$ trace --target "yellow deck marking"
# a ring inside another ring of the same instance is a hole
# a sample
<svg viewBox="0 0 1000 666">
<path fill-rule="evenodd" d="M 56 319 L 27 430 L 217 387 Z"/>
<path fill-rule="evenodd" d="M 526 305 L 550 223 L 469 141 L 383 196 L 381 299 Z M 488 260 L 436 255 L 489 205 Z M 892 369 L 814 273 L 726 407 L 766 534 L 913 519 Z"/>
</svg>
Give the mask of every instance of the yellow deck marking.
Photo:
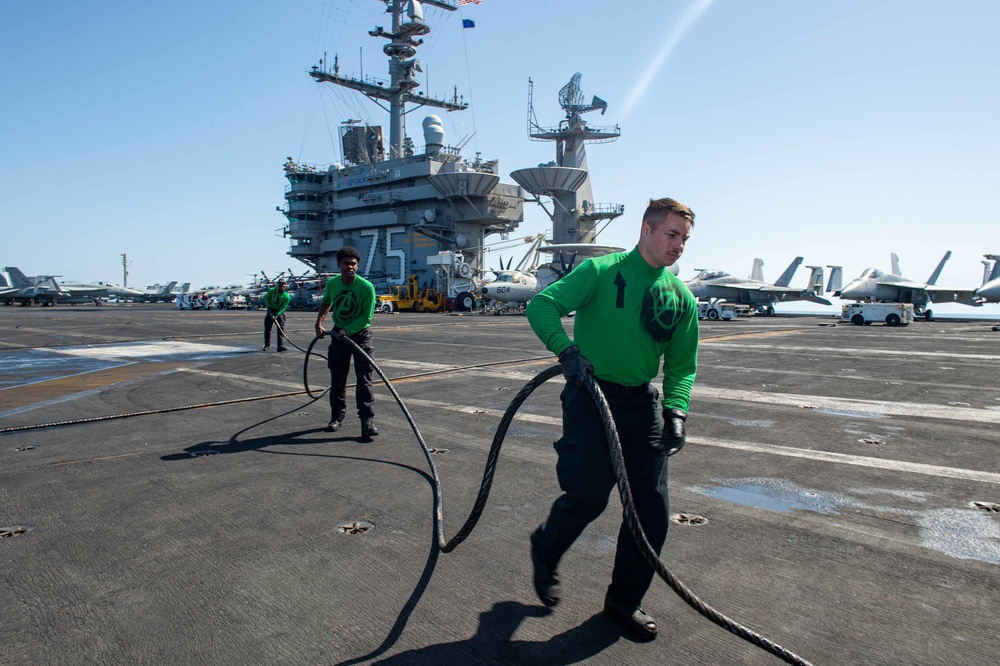
<svg viewBox="0 0 1000 666">
<path fill-rule="evenodd" d="M 787 329 L 789 330 L 766 331 L 756 332 L 740 333 L 718 337 L 705 338 L 701 340 L 699 344 L 710 344 L 715 342 L 731 340 L 779 336 L 793 334 L 801 332 L 807 329 Z"/>
</svg>

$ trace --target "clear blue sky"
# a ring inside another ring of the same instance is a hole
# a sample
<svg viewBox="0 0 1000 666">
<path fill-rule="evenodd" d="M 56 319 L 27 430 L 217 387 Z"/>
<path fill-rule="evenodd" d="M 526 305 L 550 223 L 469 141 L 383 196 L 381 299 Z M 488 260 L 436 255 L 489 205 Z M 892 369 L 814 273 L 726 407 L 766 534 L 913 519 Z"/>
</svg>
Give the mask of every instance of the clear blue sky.
<svg viewBox="0 0 1000 666">
<path fill-rule="evenodd" d="M 788 0 L 676 0 L 652 2 L 485 0 L 453 14 L 425 6 L 426 21 L 435 28 L 418 54 L 426 73 L 424 93 L 450 97 L 454 85 L 473 105 L 472 111 L 444 115 L 450 144 L 475 133 L 464 152 L 498 160 L 506 183 L 510 171 L 554 159 L 553 143 L 530 142 L 525 134 L 528 78 L 533 78 L 535 115 L 544 126 L 559 123 L 558 90 L 579 70 L 584 92 L 609 102 L 607 115 L 588 114 L 592 125 L 620 124 L 620 141 L 587 146 L 596 202 L 625 204 L 626 211 L 598 241 L 632 248 L 647 198 L 671 195 L 691 205 L 699 219 L 680 268 L 686 280 L 698 266 L 748 276 L 754 256 L 765 259 L 764 277 L 774 280 L 796 254 L 812 265 L 842 265 L 847 280 L 869 265 L 888 269 L 890 252 L 898 252 L 904 275 L 925 280 L 946 249 L 954 253 L 939 282 L 949 286 L 978 286 L 983 252 L 1000 253 L 1000 50 L 996 40 L 1000 3 L 988 1 Z M 390 23 L 382 2 L 369 0 L 22 2 L 0 3 L 0 196 L 0 260 L 28 274 L 59 273 L 68 279 L 121 281 L 121 253 L 130 259 L 130 286 L 177 279 L 200 285 L 245 282 L 251 273 L 307 269 L 287 256 L 287 242 L 274 234 L 285 222 L 275 207 L 283 204 L 285 157 L 324 165 L 341 159 L 331 137 L 347 116 L 388 124 L 378 107 L 348 91 L 317 83 L 305 72 L 322 57 L 339 53 L 342 74 L 387 77 L 383 40 L 367 37 L 367 30 Z M 526 220 L 516 234 L 529 236 L 551 226 L 536 205 L 526 205 Z M 422 146 L 419 110 L 410 116 L 410 135 Z M 462 17 L 475 20 L 475 29 L 461 29 Z M 793 284 L 803 284 L 809 271 L 801 268 Z"/>
</svg>

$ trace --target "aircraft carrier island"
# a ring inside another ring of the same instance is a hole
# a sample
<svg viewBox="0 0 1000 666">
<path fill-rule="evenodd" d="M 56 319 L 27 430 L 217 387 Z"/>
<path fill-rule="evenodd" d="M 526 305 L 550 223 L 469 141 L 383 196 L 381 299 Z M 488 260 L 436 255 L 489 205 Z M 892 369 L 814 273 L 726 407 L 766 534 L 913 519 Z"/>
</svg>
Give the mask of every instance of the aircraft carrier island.
<svg viewBox="0 0 1000 666">
<path fill-rule="evenodd" d="M 597 97 L 585 102 L 578 72 L 558 94 L 565 117 L 557 127 L 543 127 L 534 122 L 529 80 L 529 139 L 555 142 L 556 158 L 547 164 L 515 170 L 511 175 L 517 184 L 503 183 L 497 159 L 462 158 L 461 147 L 449 147 L 440 116 L 428 115 L 421 120 L 423 151 L 406 131 L 407 114 L 423 106 L 461 113 L 469 105 L 456 94 L 450 101 L 419 94 L 417 49 L 431 29 L 424 21 L 420 1 L 387 0 L 387 10 L 392 16 L 391 31 L 378 27 L 368 34 L 389 41 L 382 49 L 389 58 L 389 81 L 342 76 L 336 56 L 332 65 L 322 61 L 308 73 L 318 82 L 347 88 L 389 107 L 389 136 L 384 138 L 382 126 L 354 119 L 345 120 L 338 129 L 343 161 L 322 166 L 300 163 L 288 157 L 283 165 L 287 182 L 283 212 L 288 221 L 282 232 L 291 240 L 289 254 L 321 274 L 337 273 L 336 252 L 346 245 L 357 247 L 363 257 L 358 271 L 381 290 L 391 285 L 407 284 L 409 276 L 416 276 L 419 284 L 434 287 L 456 301 L 457 310 L 471 310 L 478 285 L 485 273 L 484 249 L 490 236 L 504 241 L 523 223 L 525 201 L 539 203 L 551 220 L 552 263 L 557 273 L 571 270 L 579 253 L 558 251 L 558 245 L 593 244 L 603 227 L 625 211 L 621 204 L 594 204 L 584 144 L 613 141 L 621 134 L 617 126 L 590 127 L 582 115 L 595 110 L 604 113 L 608 104 Z M 458 7 L 446 2 L 424 2 L 451 12 Z M 551 208 L 546 208 L 541 196 L 551 199 Z"/>
</svg>

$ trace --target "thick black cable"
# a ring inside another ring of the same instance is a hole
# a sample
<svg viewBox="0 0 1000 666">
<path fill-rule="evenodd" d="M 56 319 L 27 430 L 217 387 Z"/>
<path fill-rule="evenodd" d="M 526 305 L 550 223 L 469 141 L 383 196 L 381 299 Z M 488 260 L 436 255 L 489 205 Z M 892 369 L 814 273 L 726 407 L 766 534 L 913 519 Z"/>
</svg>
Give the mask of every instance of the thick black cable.
<svg viewBox="0 0 1000 666">
<path fill-rule="evenodd" d="M 623 507 L 623 516 L 632 537 L 646 561 L 679 597 L 703 616 L 728 631 L 790 664 L 797 666 L 813 666 L 807 660 L 714 609 L 699 598 L 667 569 L 650 544 L 639 522 L 627 477 L 621 446 L 614 420 L 604 395 L 592 376 L 587 374 L 585 384 L 601 416 Z M 436 466 L 429 448 L 408 410 L 391 383 L 371 357 L 358 345 L 346 335 L 336 339 L 348 344 L 370 363 L 398 404 L 420 444 L 431 471 L 433 482 L 435 524 L 438 546 L 443 553 L 451 552 L 469 536 L 485 509 L 504 437 L 517 411 L 526 398 L 539 386 L 550 379 L 562 374 L 560 365 L 551 366 L 534 377 L 514 397 L 500 421 L 491 446 L 477 499 L 465 523 L 449 542 L 444 536 L 443 494 Z M 318 338 L 308 346 L 311 351 Z M 308 352 L 304 362 L 308 366 L 309 356 Z"/>
</svg>

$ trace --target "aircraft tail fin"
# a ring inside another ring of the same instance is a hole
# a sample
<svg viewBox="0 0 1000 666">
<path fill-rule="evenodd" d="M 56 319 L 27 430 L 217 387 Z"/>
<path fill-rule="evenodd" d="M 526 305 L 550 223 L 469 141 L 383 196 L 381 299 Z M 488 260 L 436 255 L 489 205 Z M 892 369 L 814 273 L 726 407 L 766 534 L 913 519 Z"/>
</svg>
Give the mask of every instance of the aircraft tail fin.
<svg viewBox="0 0 1000 666">
<path fill-rule="evenodd" d="M 891 253 L 891 274 L 901 276 L 901 272 L 899 264 L 899 259 L 897 253 Z"/>
<path fill-rule="evenodd" d="M 803 257 L 800 256 L 795 258 L 778 279 L 775 283 L 775 286 L 788 287 L 799 265 L 801 265 L 803 261 Z"/>
<path fill-rule="evenodd" d="M 187 293 L 190 291 L 191 283 L 187 282 L 189 283 L 183 283 L 180 287 L 180 293 Z"/>
<path fill-rule="evenodd" d="M 824 271 L 823 267 L 817 266 L 807 266 L 811 271 L 809 281 L 807 287 L 807 292 L 817 295 L 822 295 L 824 286 Z"/>
<path fill-rule="evenodd" d="M 841 291 L 843 287 L 842 282 L 842 278 L 843 270 L 841 266 L 832 266 L 828 265 L 827 267 L 830 268 L 830 275 L 826 290 L 829 293 L 836 293 Z"/>
<path fill-rule="evenodd" d="M 992 270 L 990 271 L 989 276 L 984 279 L 984 283 L 995 279 L 1000 278 L 1000 255 L 986 254 L 985 259 L 993 261 Z"/>
<path fill-rule="evenodd" d="M 947 261 L 951 257 L 951 252 L 949 249 L 945 254 L 929 278 L 927 282 L 928 285 L 934 285 L 939 277 Z"/>
<path fill-rule="evenodd" d="M 177 283 L 176 281 L 170 281 L 165 286 L 160 289 L 158 293 L 163 295 L 170 294 Z"/>
<path fill-rule="evenodd" d="M 763 260 L 760 258 L 755 258 L 753 262 L 753 267 L 749 279 L 757 281 L 762 282 L 764 281 L 762 268 L 764 264 Z"/>
<path fill-rule="evenodd" d="M 32 282 L 16 267 L 4 267 L 11 281 L 11 286 L 17 288 L 32 287 Z"/>
<path fill-rule="evenodd" d="M 0 271 L 0 288 L 6 288 L 11 286 L 8 282 L 6 277 L 4 273 Z"/>
</svg>

